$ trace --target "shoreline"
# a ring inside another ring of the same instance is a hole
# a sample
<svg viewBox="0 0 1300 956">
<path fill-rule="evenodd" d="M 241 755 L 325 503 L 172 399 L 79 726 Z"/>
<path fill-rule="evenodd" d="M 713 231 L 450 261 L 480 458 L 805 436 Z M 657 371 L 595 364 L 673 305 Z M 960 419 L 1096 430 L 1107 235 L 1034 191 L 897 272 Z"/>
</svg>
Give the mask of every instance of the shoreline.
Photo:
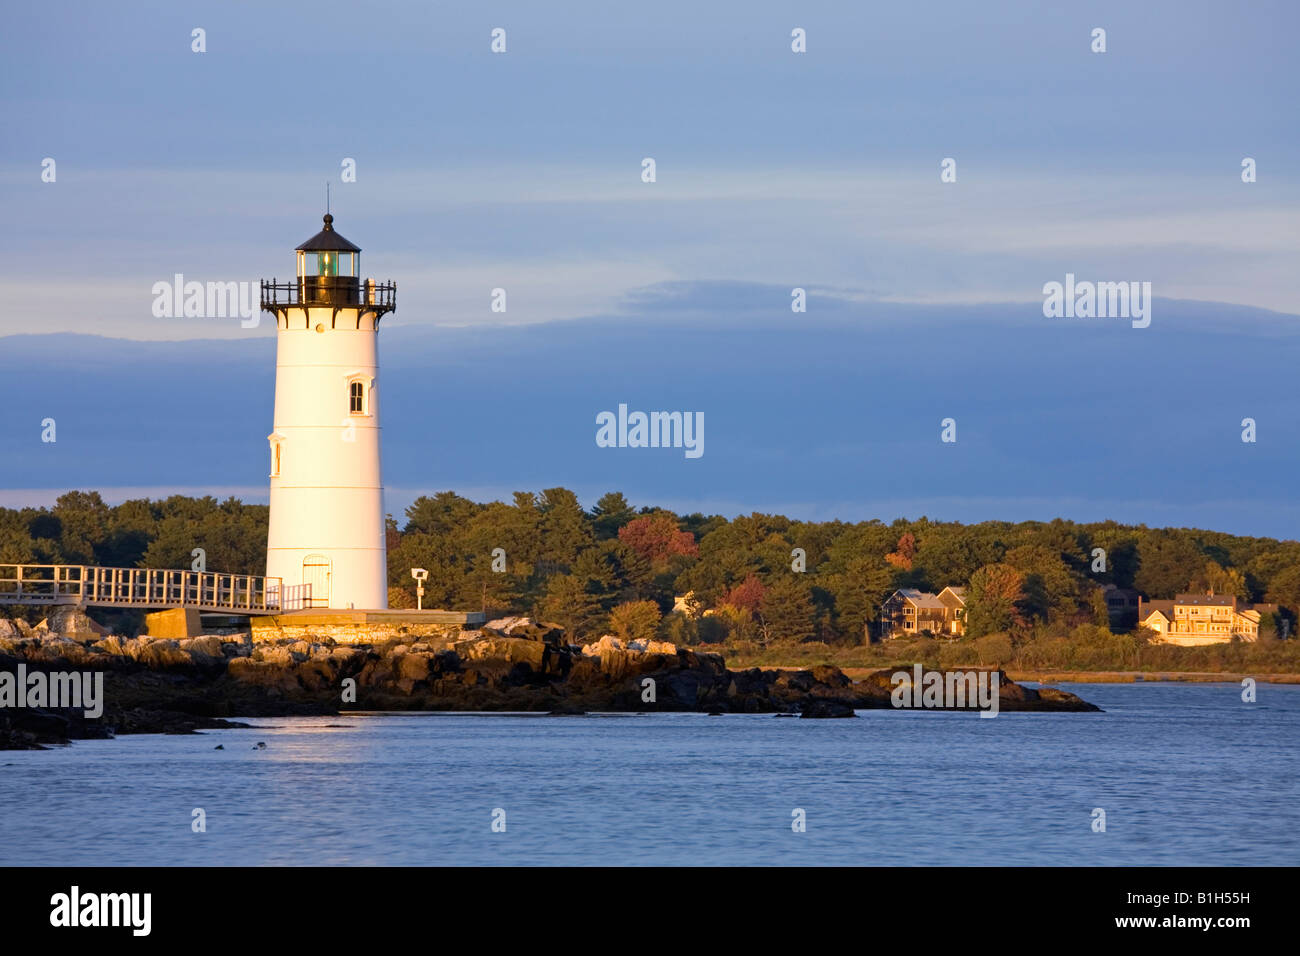
<svg viewBox="0 0 1300 956">
<path fill-rule="evenodd" d="M 1141 682 L 1218 683 L 1239 683 L 1246 678 L 1252 678 L 1258 683 L 1281 684 L 1300 684 L 1300 674 L 1274 673 L 1265 674 L 1236 672 L 1152 671 L 1092 671 L 1040 670 L 1015 670 L 1005 667 L 1002 672 L 1012 681 L 1048 684 L 1063 683 L 1137 683 Z M 841 672 L 855 681 L 867 675 L 888 668 L 883 665 L 871 667 L 840 667 Z M 759 665 L 762 670 L 793 670 L 791 665 Z"/>
</svg>

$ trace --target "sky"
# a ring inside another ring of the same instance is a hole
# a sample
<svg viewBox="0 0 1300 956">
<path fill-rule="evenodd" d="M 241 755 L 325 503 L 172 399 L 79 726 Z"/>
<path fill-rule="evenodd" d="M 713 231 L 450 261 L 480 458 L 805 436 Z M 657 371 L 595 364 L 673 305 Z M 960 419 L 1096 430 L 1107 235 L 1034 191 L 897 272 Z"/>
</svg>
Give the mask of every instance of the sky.
<svg viewBox="0 0 1300 956">
<path fill-rule="evenodd" d="M 362 247 L 362 274 L 398 281 L 398 312 L 383 321 L 384 463 L 390 510 L 443 487 L 477 498 L 564 484 L 591 500 L 616 486 L 644 505 L 827 518 L 1100 518 L 1297 537 L 1296 334 L 1300 299 L 1296 33 L 1300 11 L 1293 3 L 894 4 L 790 3 L 327 4 L 62 3 L 8 11 L 0 89 L 0 293 L 0 395 L 12 411 L 0 425 L 0 504 L 42 503 L 68 487 L 100 487 L 111 495 L 221 489 L 264 501 L 275 326 L 226 318 L 155 318 L 153 285 L 161 280 L 250 281 L 293 274 L 292 248 L 318 230 L 328 181 L 337 230 Z M 598 449 L 594 416 L 618 405 L 703 412 L 707 452 L 696 461 L 667 449 Z M 1153 323 L 1043 317 L 1043 285 L 1071 274 L 1096 281 L 1151 282 Z M 58 448 L 39 443 L 40 423 L 57 406 Z M 939 442 L 944 417 L 958 421 L 957 443 Z M 1242 418 L 1258 420 L 1258 442 L 1241 442 Z M 808 312 L 790 311 L 792 288 L 807 290 Z M 792 29 L 806 30 L 807 53 L 791 52 Z M 956 182 L 940 182 L 943 159 L 956 160 Z M 490 310 L 494 288 L 507 290 L 507 311 Z M 491 52 L 493 29 L 505 29 L 506 53 Z M 1106 29 L 1106 53 L 1091 52 L 1096 27 Z M 644 158 L 655 159 L 656 182 L 641 181 Z M 1241 181 L 1245 157 L 1255 160 L 1256 182 Z"/>
</svg>

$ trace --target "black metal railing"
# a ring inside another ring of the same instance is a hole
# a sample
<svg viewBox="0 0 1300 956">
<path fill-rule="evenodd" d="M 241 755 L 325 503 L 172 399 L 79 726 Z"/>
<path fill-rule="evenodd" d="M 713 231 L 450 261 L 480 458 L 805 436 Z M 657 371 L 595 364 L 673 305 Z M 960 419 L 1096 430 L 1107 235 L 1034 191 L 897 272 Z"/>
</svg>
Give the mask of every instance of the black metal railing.
<svg viewBox="0 0 1300 956">
<path fill-rule="evenodd" d="M 394 311 L 396 307 L 396 284 L 391 281 L 381 283 L 371 280 L 360 282 L 350 277 L 324 277 L 333 280 L 327 284 L 319 281 L 321 277 L 280 282 L 274 279 L 261 281 L 261 310 L 272 312 L 294 307 L 355 307 L 382 313 Z"/>
</svg>

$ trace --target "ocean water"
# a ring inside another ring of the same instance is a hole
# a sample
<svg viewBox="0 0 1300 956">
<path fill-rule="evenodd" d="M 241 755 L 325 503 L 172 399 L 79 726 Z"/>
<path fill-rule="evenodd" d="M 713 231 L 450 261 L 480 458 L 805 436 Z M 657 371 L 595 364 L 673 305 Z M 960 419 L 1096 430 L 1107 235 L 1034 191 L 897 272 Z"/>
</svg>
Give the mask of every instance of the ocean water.
<svg viewBox="0 0 1300 956">
<path fill-rule="evenodd" d="M 0 752 L 0 865 L 523 864 L 701 865 L 1294 864 L 1300 861 L 1300 686 L 1259 685 L 1257 703 L 1243 704 L 1236 684 L 1062 685 L 1105 709 L 1101 714 L 1003 714 L 991 720 L 969 714 L 863 711 L 857 720 L 800 720 L 761 715 L 658 714 L 572 717 L 432 714 L 255 719 L 256 729 L 213 731 L 193 736 L 131 736 L 39 752 Z M 1093 832 L 1093 808 L 1106 811 L 1106 832 Z M 206 833 L 192 832 L 194 809 L 206 813 Z M 795 810 L 803 810 L 806 831 L 792 830 Z M 505 832 L 491 829 L 496 810 L 504 811 Z"/>
</svg>

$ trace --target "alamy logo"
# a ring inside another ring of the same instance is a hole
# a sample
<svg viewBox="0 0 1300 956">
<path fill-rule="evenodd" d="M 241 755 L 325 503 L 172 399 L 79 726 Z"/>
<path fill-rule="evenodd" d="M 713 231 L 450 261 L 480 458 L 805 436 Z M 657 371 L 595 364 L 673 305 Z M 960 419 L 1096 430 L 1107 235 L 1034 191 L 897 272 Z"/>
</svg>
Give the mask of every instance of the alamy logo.
<svg viewBox="0 0 1300 956">
<path fill-rule="evenodd" d="M 87 719 L 98 719 L 103 714 L 103 672 L 51 672 L 34 671 L 29 674 L 25 663 L 18 663 L 16 673 L 0 672 L 0 708 L 18 707 L 82 709 Z"/>
<path fill-rule="evenodd" d="M 1147 328 L 1151 321 L 1151 281 L 1109 282 L 1075 281 L 1074 273 L 1067 273 L 1064 284 L 1052 280 L 1043 285 L 1044 300 L 1043 315 L 1049 318 L 1131 318 L 1133 328 Z"/>
<path fill-rule="evenodd" d="M 176 273 L 171 284 L 164 281 L 154 283 L 151 290 L 153 295 L 152 314 L 158 318 L 215 318 L 240 317 L 242 328 L 255 328 L 260 322 L 260 282 L 210 282 L 186 281 L 182 273 Z"/>
<path fill-rule="evenodd" d="M 979 707 L 981 718 L 998 716 L 1000 676 L 999 671 L 924 671 L 920 664 L 915 664 L 912 672 L 898 671 L 891 675 L 891 703 L 896 708 L 966 709 Z"/>
<path fill-rule="evenodd" d="M 597 414 L 595 423 L 599 426 L 596 436 L 597 447 L 640 448 L 685 448 L 685 458 L 698 459 L 704 454 L 704 421 L 702 412 L 628 412 L 626 404 L 619 404 L 617 416 L 612 411 L 603 411 Z"/>
<path fill-rule="evenodd" d="M 151 929 L 151 893 L 81 893 L 78 886 L 73 885 L 68 893 L 56 893 L 51 898 L 50 924 L 55 927 L 131 927 L 136 937 L 149 936 Z"/>
</svg>

